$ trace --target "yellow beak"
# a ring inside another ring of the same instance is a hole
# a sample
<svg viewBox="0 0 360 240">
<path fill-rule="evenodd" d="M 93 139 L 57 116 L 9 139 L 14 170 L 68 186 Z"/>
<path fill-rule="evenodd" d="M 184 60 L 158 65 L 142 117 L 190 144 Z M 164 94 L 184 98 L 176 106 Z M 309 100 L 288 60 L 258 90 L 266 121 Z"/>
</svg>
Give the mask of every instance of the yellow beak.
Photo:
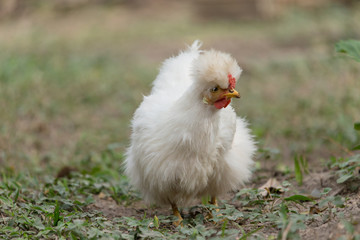
<svg viewBox="0 0 360 240">
<path fill-rule="evenodd" d="M 236 98 L 240 98 L 240 94 L 234 89 L 229 90 L 229 93 L 224 94 L 224 96 L 228 97 L 226 98 L 231 98 L 235 97 Z"/>
</svg>

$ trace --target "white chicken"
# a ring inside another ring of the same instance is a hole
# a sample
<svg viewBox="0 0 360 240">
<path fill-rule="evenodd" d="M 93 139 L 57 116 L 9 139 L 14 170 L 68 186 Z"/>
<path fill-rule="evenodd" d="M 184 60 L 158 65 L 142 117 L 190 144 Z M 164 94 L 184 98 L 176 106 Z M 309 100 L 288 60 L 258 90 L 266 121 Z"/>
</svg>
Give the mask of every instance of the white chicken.
<svg viewBox="0 0 360 240">
<path fill-rule="evenodd" d="M 234 89 L 236 82 L 242 71 L 235 60 L 228 54 L 213 50 L 205 51 L 199 50 L 201 45 L 199 41 L 195 41 L 189 49 L 165 61 L 155 81 L 150 95 L 146 96 L 134 115 L 132 122 L 132 129 L 131 144 L 126 153 L 125 172 L 130 179 L 130 183 L 138 189 L 146 201 L 160 205 L 168 204 L 172 205 L 173 213 L 179 219 L 173 224 L 178 225 L 183 221 L 177 206 L 186 206 L 195 198 L 199 198 L 206 195 L 211 197 L 210 203 L 217 205 L 216 197 L 231 190 L 237 190 L 251 175 L 252 157 L 256 149 L 255 144 L 244 119 L 237 117 L 232 107 L 228 106 L 233 97 L 240 98 L 239 93 Z"/>
</svg>

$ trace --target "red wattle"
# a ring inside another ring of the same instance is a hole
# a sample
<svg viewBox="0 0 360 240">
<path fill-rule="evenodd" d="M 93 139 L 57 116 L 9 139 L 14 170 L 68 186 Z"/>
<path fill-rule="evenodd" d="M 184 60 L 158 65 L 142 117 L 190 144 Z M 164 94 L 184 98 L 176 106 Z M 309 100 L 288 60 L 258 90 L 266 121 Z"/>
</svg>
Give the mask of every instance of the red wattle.
<svg viewBox="0 0 360 240">
<path fill-rule="evenodd" d="M 217 109 L 225 108 L 230 104 L 231 100 L 229 98 L 228 100 L 225 98 L 221 100 L 215 102 L 214 105 Z"/>
<path fill-rule="evenodd" d="M 231 100 L 229 100 L 231 99 L 227 100 L 227 102 L 225 106 L 223 107 L 225 108 L 230 104 Z"/>
</svg>

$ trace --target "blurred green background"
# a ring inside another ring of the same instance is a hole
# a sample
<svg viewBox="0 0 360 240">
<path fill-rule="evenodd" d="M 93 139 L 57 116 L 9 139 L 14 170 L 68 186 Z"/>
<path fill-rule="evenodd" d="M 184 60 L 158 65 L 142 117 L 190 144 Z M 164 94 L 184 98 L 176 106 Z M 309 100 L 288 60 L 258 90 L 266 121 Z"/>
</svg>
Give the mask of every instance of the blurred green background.
<svg viewBox="0 0 360 240">
<path fill-rule="evenodd" d="M 353 122 L 360 120 L 360 69 L 357 63 L 335 54 L 334 45 L 339 39 L 360 39 L 360 4 L 356 1 L 343 1 L 229 0 L 168 1 L 160 0 L 135 1 L 67 0 L 50 1 L 32 0 L 2 0 L 0 4 L 0 165 L 18 171 L 28 170 L 57 169 L 65 165 L 78 166 L 88 157 L 110 148 L 119 153 L 123 153 L 129 141 L 131 117 L 142 98 L 150 92 L 151 85 L 163 60 L 176 54 L 197 39 L 204 42 L 203 49 L 213 48 L 231 53 L 238 61 L 244 71 L 237 88 L 243 97 L 234 104 L 239 116 L 246 116 L 257 139 L 261 151 L 279 150 L 278 161 L 291 162 L 294 154 L 305 154 L 311 164 L 317 164 L 319 160 L 344 153 L 343 146 L 352 147 L 359 138 L 353 130 Z"/>
</svg>

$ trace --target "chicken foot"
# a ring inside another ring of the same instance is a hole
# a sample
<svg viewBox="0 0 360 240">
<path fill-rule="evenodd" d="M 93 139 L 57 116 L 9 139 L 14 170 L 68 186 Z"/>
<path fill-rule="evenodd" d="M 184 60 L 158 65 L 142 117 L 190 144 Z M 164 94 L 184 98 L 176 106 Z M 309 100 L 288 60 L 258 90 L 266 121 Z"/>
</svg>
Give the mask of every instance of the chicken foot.
<svg viewBox="0 0 360 240">
<path fill-rule="evenodd" d="M 211 204 L 215 206 L 215 208 L 216 206 L 215 211 L 218 212 L 220 211 L 218 207 L 218 203 L 216 198 L 215 196 L 211 196 L 211 198 L 209 202 Z M 208 212 L 207 216 L 204 217 L 207 219 L 211 219 L 213 218 L 213 214 L 210 212 Z M 222 215 L 223 214 L 220 213 L 216 214 L 217 217 L 222 216 Z M 216 222 L 214 222 L 214 224 L 219 224 Z M 224 220 L 219 221 L 221 222 Z"/>
<path fill-rule="evenodd" d="M 171 204 L 173 212 L 173 215 L 177 217 L 179 219 L 176 221 L 172 223 L 176 226 L 176 227 L 180 225 L 183 226 L 182 222 L 183 220 L 176 204 L 172 203 Z"/>
<path fill-rule="evenodd" d="M 215 208 L 216 212 L 220 212 L 219 211 L 217 200 L 215 196 L 211 196 L 211 200 L 208 202 L 211 204 L 217 207 L 216 208 L 216 210 Z"/>
</svg>

